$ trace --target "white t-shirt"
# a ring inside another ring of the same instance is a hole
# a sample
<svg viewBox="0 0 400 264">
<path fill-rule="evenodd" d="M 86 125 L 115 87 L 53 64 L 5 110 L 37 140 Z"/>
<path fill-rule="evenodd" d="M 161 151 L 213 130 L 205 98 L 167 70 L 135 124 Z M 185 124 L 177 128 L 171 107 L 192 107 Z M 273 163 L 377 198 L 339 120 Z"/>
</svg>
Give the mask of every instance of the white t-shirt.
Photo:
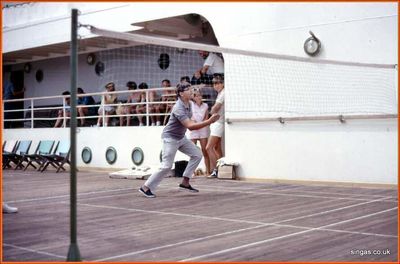
<svg viewBox="0 0 400 264">
<path fill-rule="evenodd" d="M 196 122 L 201 122 L 204 120 L 205 114 L 208 109 L 208 105 L 206 103 L 202 103 L 200 106 L 192 101 L 190 101 L 191 106 L 192 108 L 192 112 L 193 114 L 191 119 L 195 121 Z"/>
<path fill-rule="evenodd" d="M 217 55 L 214 53 L 209 53 L 209 54 L 204 63 L 204 66 L 208 66 L 209 67 L 207 73 L 211 75 L 217 73 L 224 73 L 224 63 L 222 59 Z"/>
<path fill-rule="evenodd" d="M 225 111 L 224 109 L 225 93 L 224 95 L 225 91 L 224 89 L 218 93 L 215 103 L 220 103 L 221 105 L 221 107 L 218 113 L 220 116 L 220 118 L 215 122 L 224 123 L 224 115 Z"/>
<path fill-rule="evenodd" d="M 206 113 L 208 109 L 208 105 L 206 103 L 202 103 L 200 106 L 195 103 L 192 101 L 190 101 L 191 106 L 193 114 L 191 118 L 193 120 L 197 123 L 203 121 Z M 192 130 L 188 132 L 188 138 L 191 139 L 197 139 L 208 138 L 210 132 L 209 131 L 209 126 L 207 126 L 196 130 Z"/>
</svg>

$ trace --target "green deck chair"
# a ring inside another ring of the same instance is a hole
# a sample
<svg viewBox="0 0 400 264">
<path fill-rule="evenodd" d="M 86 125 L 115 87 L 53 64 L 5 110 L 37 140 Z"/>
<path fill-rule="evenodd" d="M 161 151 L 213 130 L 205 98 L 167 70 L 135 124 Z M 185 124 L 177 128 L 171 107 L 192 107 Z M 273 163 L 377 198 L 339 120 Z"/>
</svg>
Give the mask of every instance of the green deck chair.
<svg viewBox="0 0 400 264">
<path fill-rule="evenodd" d="M 34 154 L 26 155 L 21 159 L 20 164 L 25 161 L 27 162 L 26 166 L 24 166 L 24 170 L 25 170 L 30 166 L 34 167 L 35 169 L 41 169 L 39 168 L 45 164 L 43 163 L 47 160 L 42 156 L 45 155 L 51 154 L 51 152 L 55 142 L 54 140 L 42 140 L 44 141 L 40 141 Z M 34 165 L 35 162 L 38 166 L 38 168 Z"/>
<path fill-rule="evenodd" d="M 16 140 L 8 140 L 4 142 L 3 147 L 2 157 L 3 165 L 3 169 L 5 168 L 9 168 L 12 166 L 10 165 L 9 164 L 9 158 L 10 154 L 15 154 L 17 149 L 18 143 L 18 141 Z"/>
<path fill-rule="evenodd" d="M 66 163 L 70 165 L 70 141 L 68 140 L 61 140 L 58 144 L 54 154 L 48 155 L 43 155 L 46 160 L 46 161 L 40 170 L 42 172 L 50 165 L 57 169 L 57 174 L 61 169 L 65 171 L 65 168 L 63 167 Z"/>
<path fill-rule="evenodd" d="M 22 169 L 22 166 L 18 164 L 20 164 L 20 160 L 24 158 L 22 157 L 27 154 L 28 154 L 32 141 L 33 140 L 23 140 L 18 142 L 16 149 L 14 153 L 10 153 L 4 154 L 6 156 L 7 162 L 8 163 L 3 163 L 3 169 L 7 167 L 11 167 L 11 165 L 13 162 L 16 166 L 14 169 L 18 168 L 20 166 Z"/>
</svg>

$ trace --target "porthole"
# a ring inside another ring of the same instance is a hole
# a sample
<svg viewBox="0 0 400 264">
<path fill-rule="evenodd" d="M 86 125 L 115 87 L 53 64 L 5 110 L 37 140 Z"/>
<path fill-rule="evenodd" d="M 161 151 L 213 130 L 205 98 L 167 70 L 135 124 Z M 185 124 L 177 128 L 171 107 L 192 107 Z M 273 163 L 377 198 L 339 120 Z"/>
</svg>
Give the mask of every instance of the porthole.
<svg viewBox="0 0 400 264">
<path fill-rule="evenodd" d="M 81 157 L 83 161 L 83 162 L 87 164 L 91 162 L 92 157 L 92 153 L 90 148 L 89 147 L 85 147 L 85 149 L 84 147 L 81 153 Z"/>
<path fill-rule="evenodd" d="M 137 147 L 135 147 L 132 152 L 131 157 L 132 160 L 134 164 L 139 166 L 140 165 L 143 163 L 144 159 L 144 154 L 141 148 Z"/>
<path fill-rule="evenodd" d="M 36 81 L 40 83 L 40 81 L 41 83 L 44 77 L 43 71 L 40 69 L 36 71 L 36 76 L 35 74 Z"/>
<path fill-rule="evenodd" d="M 158 64 L 159 66 L 162 70 L 166 70 L 169 67 L 170 61 L 169 55 L 167 53 L 164 53 L 160 54 L 160 56 L 158 60 Z"/>
<path fill-rule="evenodd" d="M 105 158 L 106 156 L 106 161 L 110 164 L 116 163 L 115 162 L 117 159 L 117 151 L 112 147 L 108 147 L 106 151 Z"/>
</svg>

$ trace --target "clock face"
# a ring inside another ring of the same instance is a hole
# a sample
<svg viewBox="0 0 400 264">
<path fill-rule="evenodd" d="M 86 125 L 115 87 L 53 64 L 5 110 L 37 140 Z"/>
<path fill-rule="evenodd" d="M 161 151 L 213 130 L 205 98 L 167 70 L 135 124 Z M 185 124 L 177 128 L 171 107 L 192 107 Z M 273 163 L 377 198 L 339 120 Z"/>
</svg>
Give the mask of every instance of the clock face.
<svg viewBox="0 0 400 264">
<path fill-rule="evenodd" d="M 94 54 L 93 53 L 89 53 L 91 54 L 88 54 L 87 58 L 87 62 L 89 65 L 93 65 L 95 63 L 96 59 Z"/>
<path fill-rule="evenodd" d="M 319 53 L 321 46 L 321 45 L 320 41 L 312 37 L 311 37 L 307 39 L 304 44 L 304 50 L 308 55 L 313 56 L 317 55 Z"/>
</svg>

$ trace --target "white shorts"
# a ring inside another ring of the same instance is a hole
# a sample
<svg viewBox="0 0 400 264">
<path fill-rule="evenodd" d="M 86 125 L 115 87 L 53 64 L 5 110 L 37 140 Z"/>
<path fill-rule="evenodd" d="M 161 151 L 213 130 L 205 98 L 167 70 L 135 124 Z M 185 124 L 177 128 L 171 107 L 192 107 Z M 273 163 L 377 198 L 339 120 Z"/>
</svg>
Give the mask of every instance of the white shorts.
<svg viewBox="0 0 400 264">
<path fill-rule="evenodd" d="M 104 107 L 105 112 L 108 113 L 114 113 L 115 111 L 115 107 L 113 106 L 104 106 Z M 102 115 L 102 108 L 103 106 L 101 106 L 98 111 L 99 115 Z"/>
<path fill-rule="evenodd" d="M 219 122 L 215 122 L 210 125 L 210 136 L 214 136 L 222 138 L 224 131 L 224 123 Z"/>
<path fill-rule="evenodd" d="M 191 139 L 197 139 L 208 138 L 210 133 L 209 131 L 209 127 L 203 127 L 203 128 L 196 130 L 189 131 L 188 138 Z"/>
</svg>

